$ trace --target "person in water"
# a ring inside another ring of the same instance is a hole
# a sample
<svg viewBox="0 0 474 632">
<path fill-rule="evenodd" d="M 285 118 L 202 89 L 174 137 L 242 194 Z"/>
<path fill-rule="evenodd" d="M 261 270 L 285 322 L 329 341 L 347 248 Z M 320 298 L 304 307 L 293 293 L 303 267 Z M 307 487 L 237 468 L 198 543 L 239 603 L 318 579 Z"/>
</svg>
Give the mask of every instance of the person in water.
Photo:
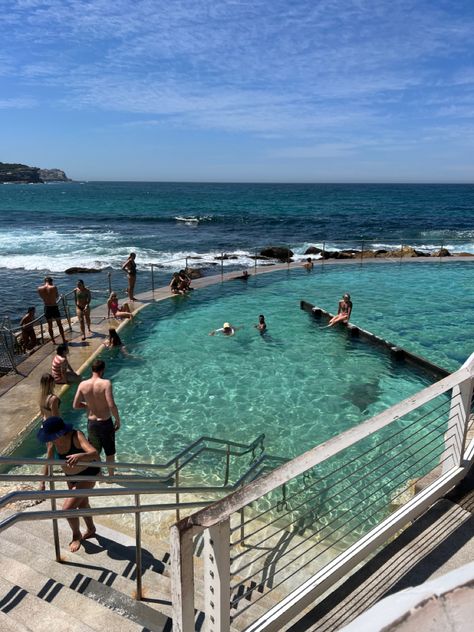
<svg viewBox="0 0 474 632">
<path fill-rule="evenodd" d="M 77 281 L 77 286 L 74 292 L 76 308 L 76 313 L 79 322 L 82 335 L 83 342 L 86 338 L 85 333 L 85 327 L 87 323 L 88 333 L 91 334 L 91 325 L 90 312 L 91 292 L 85 285 L 81 279 Z"/>
<path fill-rule="evenodd" d="M 40 410 L 43 420 L 52 416 L 60 416 L 59 410 L 61 401 L 59 397 L 54 393 L 55 385 L 56 384 L 53 376 L 49 373 L 44 373 L 40 380 L 40 391 L 39 404 Z"/>
<path fill-rule="evenodd" d="M 107 302 L 108 314 L 108 318 L 112 316 L 117 319 L 128 318 L 132 318 L 132 314 L 128 303 L 126 303 L 121 306 L 119 306 L 117 295 L 115 292 L 112 292 Z"/>
<path fill-rule="evenodd" d="M 267 324 L 266 324 L 264 315 L 263 314 L 258 316 L 259 322 L 255 326 L 258 330 L 260 334 L 262 334 L 266 332 L 267 328 Z"/>
<path fill-rule="evenodd" d="M 93 489 L 95 481 L 81 481 L 81 476 L 98 476 L 101 468 L 89 466 L 84 462 L 100 460 L 97 451 L 89 442 L 81 431 L 75 430 L 72 425 L 66 424 L 60 416 L 50 416 L 44 420 L 36 437 L 43 443 L 47 443 L 47 458 L 52 459 L 56 457 L 66 461 L 62 468 L 67 478 L 67 482 L 69 490 L 84 489 Z M 92 517 L 83 517 L 87 530 L 81 534 L 79 517 L 67 519 L 72 532 L 72 539 L 69 545 L 70 552 L 76 552 L 80 547 L 82 541 L 95 536 L 96 530 Z M 88 496 L 79 498 L 65 498 L 62 510 L 85 509 L 90 508 Z M 48 472 L 49 466 L 45 465 L 43 472 L 45 476 Z M 46 483 L 42 482 L 39 488 L 44 489 Z"/>
<path fill-rule="evenodd" d="M 333 326 L 340 322 L 347 324 L 349 321 L 352 310 L 353 305 L 349 294 L 347 293 L 343 295 L 343 299 L 339 301 L 338 307 L 338 311 L 337 315 L 332 318 L 329 322 L 328 326 Z"/>
<path fill-rule="evenodd" d="M 136 300 L 134 296 L 134 292 L 136 280 L 137 272 L 136 257 L 136 253 L 131 252 L 126 262 L 122 265 L 122 269 L 126 271 L 128 276 L 128 284 L 127 293 L 130 301 Z"/>
<path fill-rule="evenodd" d="M 127 350 L 115 328 L 109 328 L 109 335 L 106 341 L 103 343 L 105 347 L 111 349 L 116 348 L 121 350 L 125 355 L 129 355 L 128 354 Z"/>
<path fill-rule="evenodd" d="M 208 335 L 213 336 L 217 333 L 222 333 L 222 335 L 229 336 L 233 336 L 237 330 L 241 328 L 242 327 L 235 327 L 230 324 L 231 323 L 225 322 L 223 325 L 223 327 L 212 331 Z"/>
<path fill-rule="evenodd" d="M 314 266 L 314 265 L 313 261 L 311 257 L 308 257 L 306 261 L 303 265 L 304 268 L 309 272 L 313 270 Z"/>
</svg>

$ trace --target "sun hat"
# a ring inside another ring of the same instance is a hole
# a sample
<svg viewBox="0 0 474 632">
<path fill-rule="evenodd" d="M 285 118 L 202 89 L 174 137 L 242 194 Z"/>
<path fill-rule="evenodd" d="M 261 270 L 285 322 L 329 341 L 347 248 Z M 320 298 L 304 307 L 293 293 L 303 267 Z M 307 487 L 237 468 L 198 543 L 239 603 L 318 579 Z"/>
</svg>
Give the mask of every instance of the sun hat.
<svg viewBox="0 0 474 632">
<path fill-rule="evenodd" d="M 231 327 L 230 323 L 226 322 L 223 325 L 223 327 L 224 329 L 231 328 Z"/>
<path fill-rule="evenodd" d="M 66 424 L 61 417 L 53 416 L 43 421 L 40 428 L 37 433 L 38 440 L 44 443 L 50 442 L 60 437 L 73 430 L 73 426 L 70 424 Z"/>
</svg>

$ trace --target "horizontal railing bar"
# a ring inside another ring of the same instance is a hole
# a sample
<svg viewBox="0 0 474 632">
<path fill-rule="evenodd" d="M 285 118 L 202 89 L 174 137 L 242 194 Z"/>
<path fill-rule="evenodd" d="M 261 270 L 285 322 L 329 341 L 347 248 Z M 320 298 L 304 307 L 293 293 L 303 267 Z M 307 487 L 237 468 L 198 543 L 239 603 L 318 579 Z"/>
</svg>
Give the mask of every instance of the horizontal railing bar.
<svg viewBox="0 0 474 632">
<path fill-rule="evenodd" d="M 160 511 L 171 511 L 179 508 L 182 510 L 205 506 L 209 503 L 205 501 L 195 501 L 187 503 L 166 503 L 160 504 L 138 505 L 111 506 L 100 508 L 89 508 L 85 509 L 81 508 L 69 510 L 45 511 L 25 511 L 16 513 L 9 516 L 0 523 L 0 532 L 20 521 L 32 521 L 43 520 L 93 516 L 102 515 L 130 514 Z"/>
<path fill-rule="evenodd" d="M 292 494 L 293 498 L 320 484 L 328 478 L 333 478 L 335 473 L 345 469 L 349 465 L 367 455 L 372 451 L 378 449 L 380 443 L 375 446 L 371 447 L 351 461 L 344 463 L 340 466 L 326 475 L 318 478 L 311 484 Z M 286 513 L 280 515 L 269 523 L 261 527 L 245 537 L 244 539 L 248 539 L 254 535 L 285 516 L 307 503 L 307 499 Z M 242 526 L 248 525 L 252 521 L 257 520 L 277 507 L 278 503 L 267 509 L 256 516 L 249 518 Z M 352 475 L 367 467 L 367 463 L 363 463 L 354 470 L 350 470 Z M 445 420 L 440 424 L 431 430 L 434 431 L 446 424 Z M 386 451 L 377 455 L 377 460 L 385 455 L 390 451 Z M 373 470 L 372 473 L 377 471 L 381 467 L 387 463 L 386 461 Z M 334 495 L 336 495 L 352 487 L 352 483 L 345 488 Z M 413 436 L 425 429 L 421 427 L 412 434 Z M 419 441 L 426 437 L 419 437 L 412 445 L 416 445 Z M 240 541 L 233 541 L 230 546 L 234 546 L 240 543 Z M 397 455 L 390 457 L 389 462 L 397 458 Z M 240 529 L 241 524 L 233 528 L 233 531 Z M 408 426 L 399 432 L 405 431 L 410 426 Z M 397 435 L 396 433 L 390 437 L 392 438 Z M 331 497 L 325 499 L 330 501 Z"/>
<path fill-rule="evenodd" d="M 196 513 L 178 522 L 178 529 L 186 529 L 194 527 L 205 528 L 212 526 L 224 520 L 230 515 L 316 465 L 325 461 L 336 454 L 349 447 L 409 413 L 456 386 L 460 386 L 472 378 L 468 367 L 464 366 L 459 370 L 436 383 L 428 387 L 357 426 L 349 429 L 310 450 L 259 479 L 251 482 L 246 486 L 227 497 Z"/>
<path fill-rule="evenodd" d="M 377 507 L 376 511 L 368 516 L 366 515 L 354 526 L 343 532 L 341 536 L 336 540 L 331 540 L 330 544 L 322 550 L 314 557 L 306 563 L 310 563 L 337 544 L 358 527 L 363 524 L 383 508 L 385 501 L 386 490 L 382 490 L 385 495 L 381 498 L 377 498 L 368 504 L 365 508 L 371 507 L 381 501 L 383 501 L 381 507 Z M 340 523 L 344 516 L 358 505 L 352 505 L 336 518 L 312 533 L 312 534 L 291 548 L 286 550 L 280 557 L 281 559 L 298 548 L 309 540 L 336 523 Z M 244 582 L 247 582 L 271 565 L 271 561 L 264 565 L 259 569 L 245 578 Z M 254 559 L 249 563 L 232 572 L 236 575 L 242 572 L 246 568 L 265 555 L 269 554 L 266 552 Z M 336 528 L 331 531 L 320 540 L 313 545 L 319 545 L 340 530 Z M 376 490 L 356 503 L 360 504 L 381 490 Z M 310 547 L 291 560 L 292 563 L 297 560 L 314 546 Z M 390 504 L 402 494 L 406 491 L 402 489 L 399 493 L 390 498 Z M 357 514 L 347 519 L 345 526 L 348 526 L 353 520 L 357 518 Z M 280 569 L 272 573 L 273 578 L 284 569 Z M 231 590 L 238 588 L 242 582 L 231 586 Z M 297 571 L 278 584 L 278 586 L 291 577 L 299 571 Z M 390 491 L 398 490 L 399 483 L 394 487 L 392 487 Z M 239 599 L 246 596 L 244 595 L 239 595 Z M 441 463 L 447 460 L 443 459 Z"/>
<path fill-rule="evenodd" d="M 334 520 L 329 522 L 320 529 L 316 530 L 310 537 L 314 537 L 321 531 L 328 528 L 331 525 L 340 521 L 359 504 L 363 503 L 367 499 L 372 497 L 377 492 L 381 491 L 383 495 L 384 500 L 388 492 L 395 491 L 403 481 L 402 480 L 388 490 L 386 486 L 381 490 L 376 490 L 364 497 L 356 499 L 356 503 L 348 506 L 343 513 L 338 515 Z M 308 512 L 298 517 L 297 520 L 292 523 L 288 523 L 285 527 L 277 530 L 270 536 L 259 542 L 257 546 L 260 546 L 273 537 L 282 531 L 287 530 L 286 527 L 290 526 L 304 517 L 311 514 L 315 510 L 313 509 Z M 267 554 L 267 552 L 265 552 L 235 570 L 235 574 L 239 574 L 249 566 L 250 566 Z M 282 557 L 293 551 L 304 543 L 304 541 L 296 545 L 292 549 L 288 549 L 281 557 Z M 405 472 L 400 472 L 395 478 L 390 480 L 391 483 L 403 476 L 405 476 Z M 423 456 L 419 463 L 427 458 L 434 450 L 432 450 Z M 330 514 L 330 510 L 325 513 L 318 515 L 318 519 Z M 390 498 L 390 503 L 393 503 L 393 500 L 398 497 L 398 494 Z M 336 531 L 332 531 L 329 535 L 332 535 Z M 235 556 L 232 561 L 238 557 L 239 556 Z M 251 535 L 246 538 L 246 539 L 250 539 Z M 349 522 L 354 518 L 349 518 Z M 370 507 L 373 503 L 373 502 L 368 505 Z M 249 576 L 245 579 L 248 580 Z"/>
<path fill-rule="evenodd" d="M 211 437 L 203 436 L 193 442 L 171 459 L 166 462 L 161 464 L 145 463 L 121 462 L 114 462 L 114 468 L 147 469 L 160 469 L 167 468 L 180 459 L 189 451 L 204 441 L 208 441 L 234 447 L 245 448 L 243 452 L 230 452 L 230 456 L 242 456 L 246 454 L 263 442 L 265 435 L 261 434 L 250 444 L 245 444 L 238 442 Z M 0 464 L 13 465 L 55 465 L 66 464 L 66 460 L 33 458 L 23 457 L 0 457 Z M 97 467 L 106 467 L 110 464 L 100 461 L 88 461 L 79 463 Z M 216 448 L 208 448 L 203 448 L 215 452 Z M 223 455 L 227 455 L 226 451 L 222 450 Z"/>
</svg>

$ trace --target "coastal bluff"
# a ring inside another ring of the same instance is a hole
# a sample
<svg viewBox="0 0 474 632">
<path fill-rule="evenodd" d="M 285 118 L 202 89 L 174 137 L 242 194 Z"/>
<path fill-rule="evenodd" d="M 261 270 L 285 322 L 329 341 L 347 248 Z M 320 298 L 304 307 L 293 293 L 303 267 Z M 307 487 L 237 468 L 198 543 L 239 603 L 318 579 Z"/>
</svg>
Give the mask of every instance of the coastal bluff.
<svg viewBox="0 0 474 632">
<path fill-rule="evenodd" d="M 32 167 L 18 163 L 6 163 L 0 162 L 0 183 L 24 183 L 28 184 L 32 183 L 65 182 L 71 182 L 72 180 L 68 178 L 64 171 L 57 169 L 44 169 L 37 167 Z"/>
</svg>

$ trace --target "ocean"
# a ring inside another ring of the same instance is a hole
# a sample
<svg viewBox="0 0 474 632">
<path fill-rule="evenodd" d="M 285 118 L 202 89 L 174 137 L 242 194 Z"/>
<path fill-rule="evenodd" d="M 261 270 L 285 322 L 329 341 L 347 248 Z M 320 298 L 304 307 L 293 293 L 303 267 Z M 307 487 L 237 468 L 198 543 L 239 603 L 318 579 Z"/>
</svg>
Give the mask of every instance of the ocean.
<svg viewBox="0 0 474 632">
<path fill-rule="evenodd" d="M 107 272 L 112 272 L 114 289 L 121 291 L 126 287 L 126 277 L 119 269 L 130 251 L 136 251 L 139 271 L 137 291 L 150 289 L 150 263 L 157 264 L 156 284 L 168 283 L 171 272 L 184 266 L 187 256 L 190 264 L 204 268 L 204 274 L 215 273 L 221 264 L 216 258 L 223 253 L 231 257 L 224 261 L 225 268 L 254 266 L 252 256 L 266 245 L 287 245 L 293 250 L 296 258 L 302 258 L 308 246 L 325 244 L 326 249 L 356 247 L 377 248 L 403 243 L 430 250 L 444 246 L 451 250 L 474 252 L 474 185 L 387 184 L 237 184 L 129 182 L 75 182 L 41 185 L 0 185 L 0 281 L 2 292 L 1 316 L 8 316 L 15 324 L 29 304 L 39 305 L 36 289 L 46 273 L 51 274 L 62 292 L 73 288 L 78 277 L 65 275 L 64 270 L 72 266 L 100 268 L 101 274 L 83 275 L 87 285 L 99 289 L 107 288 Z"/>
</svg>

